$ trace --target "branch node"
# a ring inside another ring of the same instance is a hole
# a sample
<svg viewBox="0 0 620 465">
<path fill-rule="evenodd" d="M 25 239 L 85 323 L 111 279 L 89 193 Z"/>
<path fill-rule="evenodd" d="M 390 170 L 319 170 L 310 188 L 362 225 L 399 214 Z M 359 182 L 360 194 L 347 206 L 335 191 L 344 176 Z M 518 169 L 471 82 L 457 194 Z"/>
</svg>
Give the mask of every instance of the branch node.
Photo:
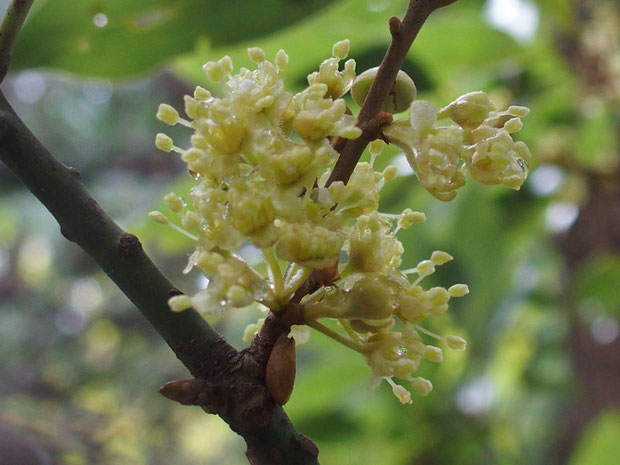
<svg viewBox="0 0 620 465">
<path fill-rule="evenodd" d="M 377 115 L 366 122 L 360 125 L 361 129 L 370 136 L 370 140 L 384 137 L 383 136 L 381 129 L 387 124 L 391 123 L 393 120 L 393 115 L 388 112 L 379 112 Z"/>
<path fill-rule="evenodd" d="M 67 167 L 68 170 L 71 177 L 76 180 L 79 181 L 83 180 L 82 179 L 81 174 L 79 170 L 73 167 Z"/>
<path fill-rule="evenodd" d="M 319 454 L 319 450 L 315 443 L 311 439 L 304 435 L 299 433 L 295 436 L 302 449 L 311 456 L 316 458 Z"/>
<path fill-rule="evenodd" d="M 13 0 L 8 7 L 0 25 L 0 82 L 4 80 L 9 68 L 15 43 L 18 35 L 22 27 L 29 10 L 34 0 Z"/>
<path fill-rule="evenodd" d="M 176 288 L 173 288 L 169 290 L 168 293 L 169 298 L 171 298 L 178 295 L 183 295 L 183 292 Z"/>
<path fill-rule="evenodd" d="M 400 33 L 402 24 L 399 18 L 395 17 L 391 17 L 389 20 L 389 27 L 390 33 L 393 37 L 399 34 Z"/>
<path fill-rule="evenodd" d="M 185 379 L 183 380 L 176 380 L 165 383 L 159 390 L 160 394 L 169 399 L 184 405 L 200 405 L 196 403 L 199 397 L 205 388 L 206 381 L 198 379 Z"/>
<path fill-rule="evenodd" d="M 135 235 L 129 233 L 125 233 L 120 236 L 119 242 L 119 251 L 123 259 L 128 258 L 134 256 L 140 252 L 142 248 L 142 245 L 139 240 Z"/>
</svg>

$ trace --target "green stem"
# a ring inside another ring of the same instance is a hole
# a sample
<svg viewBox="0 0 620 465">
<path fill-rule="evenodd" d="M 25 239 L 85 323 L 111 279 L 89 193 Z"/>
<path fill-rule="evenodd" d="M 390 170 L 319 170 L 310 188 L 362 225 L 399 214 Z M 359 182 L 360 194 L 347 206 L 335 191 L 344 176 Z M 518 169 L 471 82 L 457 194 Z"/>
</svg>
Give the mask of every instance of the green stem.
<svg viewBox="0 0 620 465">
<path fill-rule="evenodd" d="M 315 320 L 304 323 L 311 327 L 327 336 L 348 347 L 364 355 L 368 354 L 368 346 L 359 342 L 349 339 L 336 332 L 324 325 Z"/>
<path fill-rule="evenodd" d="M 351 327 L 348 321 L 344 319 L 339 319 L 338 321 L 345 331 L 349 337 L 353 339 L 354 340 L 359 340 L 359 336 Z"/>
<path fill-rule="evenodd" d="M 4 17 L 0 26 L 0 83 L 4 80 L 9 68 L 15 43 L 18 35 L 23 25 L 27 15 L 32 5 L 34 0 L 12 0 L 8 7 Z"/>
<path fill-rule="evenodd" d="M 283 286 L 283 281 L 281 269 L 279 264 L 271 248 L 263 248 L 262 251 L 267 269 L 269 277 L 272 283 L 274 288 L 275 296 L 278 297 L 282 294 Z"/>
<path fill-rule="evenodd" d="M 281 296 L 281 300 L 287 301 L 299 288 L 308 278 L 312 274 L 312 269 L 307 267 L 302 266 L 295 263 L 291 268 L 289 273 L 290 279 L 286 282 L 283 290 Z"/>
</svg>

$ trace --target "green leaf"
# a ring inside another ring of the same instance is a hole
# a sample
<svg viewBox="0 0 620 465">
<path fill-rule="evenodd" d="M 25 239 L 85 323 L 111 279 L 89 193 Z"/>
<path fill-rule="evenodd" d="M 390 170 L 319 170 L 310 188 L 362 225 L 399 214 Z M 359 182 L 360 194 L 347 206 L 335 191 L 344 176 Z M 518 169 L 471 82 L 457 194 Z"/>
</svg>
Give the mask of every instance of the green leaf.
<svg viewBox="0 0 620 465">
<path fill-rule="evenodd" d="M 379 43 L 386 49 L 389 43 L 389 35 L 387 23 L 390 16 L 402 16 L 407 4 L 402 0 L 387 2 L 380 9 L 372 8 L 373 2 L 366 0 L 347 0 L 333 3 L 326 8 L 296 25 L 285 29 L 276 34 L 267 35 L 260 38 L 252 38 L 233 47 L 228 46 L 218 47 L 214 43 L 203 42 L 194 54 L 189 54 L 176 62 L 175 70 L 191 83 L 204 82 L 205 78 L 201 66 L 208 60 L 218 59 L 225 54 L 231 56 L 236 67 L 251 65 L 247 55 L 247 48 L 257 46 L 263 48 L 268 58 L 272 60 L 279 49 L 284 49 L 290 55 L 290 62 L 286 69 L 285 78 L 288 83 L 305 81 L 305 75 L 317 69 L 321 62 L 330 56 L 333 43 L 346 38 L 351 40 L 351 50 L 350 55 L 354 58 L 371 47 L 376 47 Z"/>
<path fill-rule="evenodd" d="M 602 413 L 598 418 L 589 425 L 569 463 L 571 465 L 596 465 L 616 463 L 618 455 L 620 455 L 620 443 L 617 441 L 620 436 L 620 412 L 616 411 L 608 411 Z"/>
<path fill-rule="evenodd" d="M 193 50 L 198 40 L 217 46 L 235 43 L 273 33 L 313 13 L 329 4 L 330 0 L 180 0 L 173 2 L 165 0 L 126 0 L 90 1 L 58 0 L 43 3 L 32 14 L 19 37 L 12 66 L 12 70 L 36 67 L 54 67 L 82 75 L 119 78 L 138 75 L 146 72 L 175 56 Z"/>
</svg>

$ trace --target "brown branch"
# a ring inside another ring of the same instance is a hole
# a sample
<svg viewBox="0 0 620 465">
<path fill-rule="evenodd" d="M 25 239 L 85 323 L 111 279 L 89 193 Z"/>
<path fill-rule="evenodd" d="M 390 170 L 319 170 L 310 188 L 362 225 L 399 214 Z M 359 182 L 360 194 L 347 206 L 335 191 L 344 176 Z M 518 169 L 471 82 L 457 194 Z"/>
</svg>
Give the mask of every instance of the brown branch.
<svg viewBox="0 0 620 465">
<path fill-rule="evenodd" d="M 9 68 L 15 43 L 18 35 L 22 27 L 29 10 L 32 5 L 34 0 L 12 0 L 0 25 L 0 83 L 4 80 Z"/>
<path fill-rule="evenodd" d="M 327 182 L 327 186 L 336 181 L 348 182 L 350 177 L 364 150 L 370 142 L 378 137 L 376 128 L 381 110 L 395 82 L 398 73 L 414 40 L 425 21 L 432 12 L 437 9 L 455 2 L 457 0 L 411 0 L 402 21 L 395 17 L 389 19 L 389 28 L 392 39 L 391 43 L 380 65 L 375 79 L 368 93 L 358 116 L 358 125 L 363 131 L 360 137 L 347 142 Z"/>
</svg>

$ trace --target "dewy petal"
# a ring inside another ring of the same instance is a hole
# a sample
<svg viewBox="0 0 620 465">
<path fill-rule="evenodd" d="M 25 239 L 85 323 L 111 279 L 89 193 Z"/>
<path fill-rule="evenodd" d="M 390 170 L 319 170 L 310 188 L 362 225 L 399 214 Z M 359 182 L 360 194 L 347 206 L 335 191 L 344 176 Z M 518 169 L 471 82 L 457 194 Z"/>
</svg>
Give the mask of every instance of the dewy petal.
<svg viewBox="0 0 620 465">
<path fill-rule="evenodd" d="M 437 121 L 437 110 L 430 102 L 419 100 L 415 100 L 410 107 L 410 120 L 411 126 L 419 135 L 432 129 Z"/>
</svg>

